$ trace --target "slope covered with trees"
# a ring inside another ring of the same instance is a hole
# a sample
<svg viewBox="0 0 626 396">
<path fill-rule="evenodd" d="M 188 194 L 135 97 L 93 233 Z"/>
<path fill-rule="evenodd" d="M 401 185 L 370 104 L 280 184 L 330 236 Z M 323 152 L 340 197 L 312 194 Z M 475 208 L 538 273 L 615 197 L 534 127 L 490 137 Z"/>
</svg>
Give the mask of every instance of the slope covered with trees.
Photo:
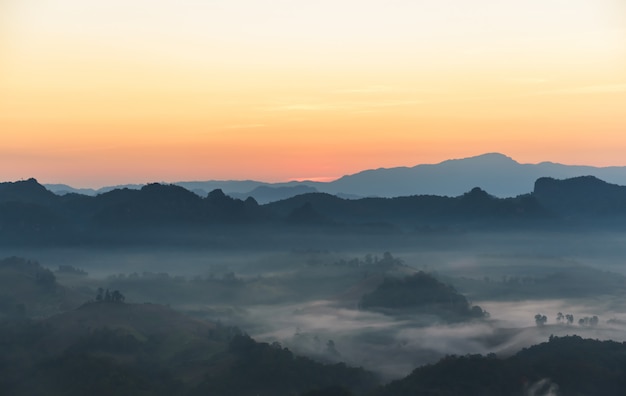
<svg viewBox="0 0 626 396">
<path fill-rule="evenodd" d="M 465 297 L 456 291 L 452 286 L 444 284 L 431 275 L 420 271 L 412 275 L 402 278 L 394 278 L 388 277 L 372 292 L 366 294 L 362 297 L 359 306 L 364 309 L 381 310 L 389 312 L 398 311 L 411 311 L 436 315 L 448 320 L 464 320 L 474 318 L 484 318 L 487 314 L 478 306 L 472 306 Z"/>
</svg>

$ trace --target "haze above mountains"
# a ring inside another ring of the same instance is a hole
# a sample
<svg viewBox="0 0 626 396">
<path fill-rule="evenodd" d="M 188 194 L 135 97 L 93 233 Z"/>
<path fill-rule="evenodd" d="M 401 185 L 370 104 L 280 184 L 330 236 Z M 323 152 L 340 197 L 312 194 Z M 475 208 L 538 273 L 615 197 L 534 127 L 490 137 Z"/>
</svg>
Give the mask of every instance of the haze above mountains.
<svg viewBox="0 0 626 396">
<path fill-rule="evenodd" d="M 418 195 L 458 196 L 478 186 L 495 197 L 512 197 L 527 193 L 532 190 L 536 180 L 542 177 L 561 179 L 583 176 L 593 176 L 613 184 L 626 185 L 626 166 L 602 167 L 567 165 L 550 162 L 543 162 L 536 164 L 522 164 L 507 156 L 499 153 L 488 153 L 468 158 L 447 160 L 437 164 L 424 164 L 408 167 L 383 168 L 367 170 L 354 174 L 344 176 L 332 182 L 295 181 L 282 183 L 268 183 L 250 180 L 240 181 L 184 181 L 172 183 L 204 196 L 215 189 L 220 189 L 232 197 L 242 199 L 252 197 L 261 204 L 288 198 L 305 193 L 320 192 L 332 194 L 344 198 L 379 197 L 392 197 Z M 143 185 L 110 186 L 97 189 L 81 189 L 62 184 L 45 184 L 46 188 L 59 195 L 72 192 L 89 195 L 94 195 L 123 187 L 139 190 Z"/>
</svg>

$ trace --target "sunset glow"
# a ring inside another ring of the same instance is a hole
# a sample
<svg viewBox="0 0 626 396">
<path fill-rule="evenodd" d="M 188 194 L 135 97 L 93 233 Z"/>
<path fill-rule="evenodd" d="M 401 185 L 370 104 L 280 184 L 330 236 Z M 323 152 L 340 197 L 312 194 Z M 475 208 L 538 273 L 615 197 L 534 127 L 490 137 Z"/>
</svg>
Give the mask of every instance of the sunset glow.
<svg viewBox="0 0 626 396">
<path fill-rule="evenodd" d="M 45 183 L 65 183 L 81 187 L 140 182 L 224 179 L 278 181 L 310 179 L 327 180 L 364 169 L 432 163 L 489 152 L 501 152 L 521 162 L 550 161 L 601 166 L 626 164 L 626 4 L 621 0 L 538 0 L 516 1 L 294 0 L 136 1 L 110 0 L 8 0 L 0 3 L 0 177 L 3 181 L 34 177 Z"/>
</svg>

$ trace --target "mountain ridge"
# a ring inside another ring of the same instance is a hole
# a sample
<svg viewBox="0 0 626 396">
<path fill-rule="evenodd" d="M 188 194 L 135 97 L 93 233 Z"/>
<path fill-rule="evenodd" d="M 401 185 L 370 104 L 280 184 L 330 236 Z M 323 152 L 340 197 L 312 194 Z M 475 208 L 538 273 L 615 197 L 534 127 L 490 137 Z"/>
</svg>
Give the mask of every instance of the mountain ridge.
<svg viewBox="0 0 626 396">
<path fill-rule="evenodd" d="M 295 181 L 273 183 L 251 180 L 227 180 L 183 181 L 168 183 L 177 185 L 203 196 L 216 189 L 221 189 L 228 195 L 242 199 L 251 197 L 261 204 L 267 203 L 301 194 L 305 190 L 332 194 L 351 199 L 367 197 L 391 197 L 415 195 L 427 195 L 458 196 L 478 186 L 499 198 L 512 197 L 530 192 L 536 180 L 542 177 L 550 177 L 560 179 L 582 176 L 593 176 L 613 184 L 626 185 L 626 166 L 597 167 L 582 165 L 568 165 L 547 161 L 534 164 L 519 162 L 504 154 L 492 152 L 470 157 L 446 160 L 435 164 L 423 164 L 386 168 L 367 169 L 353 174 L 345 175 L 331 182 Z M 89 195 L 96 195 L 119 188 L 140 189 L 144 184 L 134 184 L 103 187 L 99 189 L 77 189 L 67 185 L 46 183 L 46 187 L 57 194 L 78 193 Z"/>
</svg>

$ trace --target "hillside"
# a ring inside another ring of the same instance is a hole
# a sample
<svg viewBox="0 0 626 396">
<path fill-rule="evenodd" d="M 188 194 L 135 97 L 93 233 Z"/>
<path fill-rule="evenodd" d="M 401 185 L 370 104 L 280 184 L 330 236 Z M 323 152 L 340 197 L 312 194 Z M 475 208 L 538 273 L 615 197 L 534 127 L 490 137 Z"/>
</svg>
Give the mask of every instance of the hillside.
<svg viewBox="0 0 626 396">
<path fill-rule="evenodd" d="M 81 293 L 63 286 L 58 283 L 53 272 L 43 267 L 37 262 L 15 257 L 0 260 L 0 322 L 8 320 L 19 320 L 29 317 L 36 317 L 47 316 L 68 309 L 74 308 L 84 301 L 84 297 Z"/>
<path fill-rule="evenodd" d="M 441 395 L 485 396 L 498 395 L 596 395 L 615 396 L 623 394 L 626 383 L 626 344 L 612 341 L 602 341 L 585 339 L 575 336 L 551 337 L 550 341 L 526 349 L 509 358 L 501 359 L 494 355 L 484 356 L 479 355 L 449 356 L 435 364 L 417 368 L 406 378 L 392 382 L 374 394 L 378 396 Z"/>
<path fill-rule="evenodd" d="M 294 356 L 290 351 L 276 344 L 258 343 L 235 328 L 194 320 L 161 305 L 102 302 L 92 302 L 70 311 L 36 322 L 0 326 L 0 345 L 3 349 L 0 360 L 0 393 L 15 395 L 108 395 L 112 394 L 131 395 L 254 395 L 261 394 L 287 396 L 318 388 L 341 386 L 360 394 L 373 388 L 377 382 L 373 375 L 361 369 L 350 368 L 342 364 L 325 365 L 306 358 Z"/>
<path fill-rule="evenodd" d="M 410 312 L 434 315 L 448 321 L 454 321 L 485 318 L 488 314 L 477 306 L 471 306 L 465 297 L 456 291 L 452 286 L 444 284 L 429 274 L 420 271 L 404 278 L 385 278 L 381 284 L 373 291 L 362 296 L 359 306 L 363 309 L 376 310 L 393 313 L 404 312 Z"/>
</svg>

